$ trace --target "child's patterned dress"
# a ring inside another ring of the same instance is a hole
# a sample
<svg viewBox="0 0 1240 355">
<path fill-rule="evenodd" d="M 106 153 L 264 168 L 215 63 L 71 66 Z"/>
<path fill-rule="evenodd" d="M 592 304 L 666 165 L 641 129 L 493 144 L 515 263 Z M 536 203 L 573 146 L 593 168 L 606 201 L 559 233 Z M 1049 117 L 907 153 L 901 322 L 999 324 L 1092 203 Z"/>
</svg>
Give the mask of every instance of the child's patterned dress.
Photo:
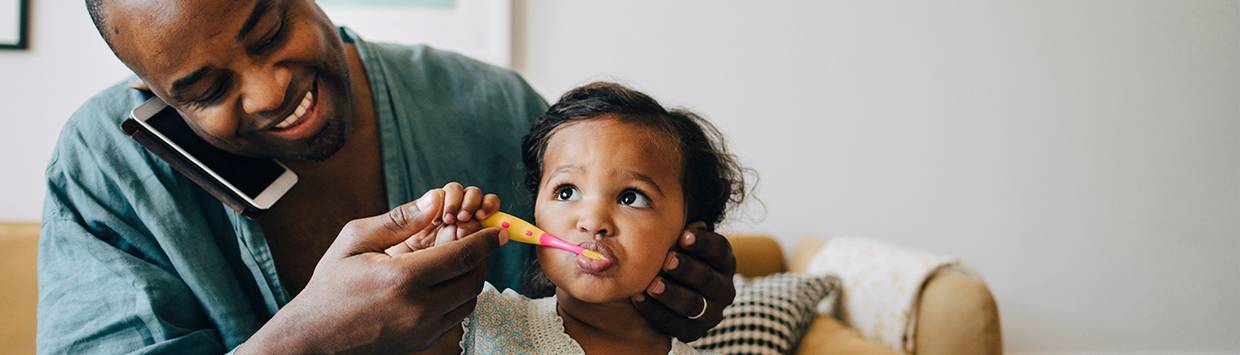
<svg viewBox="0 0 1240 355">
<path fill-rule="evenodd" d="M 556 312 L 556 297 L 529 299 L 509 289 L 499 292 L 490 283 L 486 283 L 483 290 L 478 296 L 475 310 L 462 324 L 464 331 L 460 345 L 464 354 L 585 354 L 583 348 L 565 332 L 562 319 Z M 699 354 L 697 350 L 670 336 L 671 346 L 670 355 Z"/>
</svg>

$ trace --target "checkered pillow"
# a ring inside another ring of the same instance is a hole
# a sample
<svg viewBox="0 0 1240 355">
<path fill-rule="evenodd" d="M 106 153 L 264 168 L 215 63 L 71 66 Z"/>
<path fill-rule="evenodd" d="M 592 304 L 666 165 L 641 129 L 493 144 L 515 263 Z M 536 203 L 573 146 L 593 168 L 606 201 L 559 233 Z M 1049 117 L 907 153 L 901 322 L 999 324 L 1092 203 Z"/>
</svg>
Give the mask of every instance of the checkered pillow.
<svg viewBox="0 0 1240 355">
<path fill-rule="evenodd" d="M 714 351 L 723 354 L 791 354 L 804 332 L 816 315 L 816 304 L 825 299 L 838 298 L 839 282 L 835 277 L 792 273 L 783 273 L 746 280 L 737 276 L 736 282 L 737 294 L 734 302 L 724 310 L 722 321 L 700 339 L 689 344 L 698 349 Z"/>
</svg>

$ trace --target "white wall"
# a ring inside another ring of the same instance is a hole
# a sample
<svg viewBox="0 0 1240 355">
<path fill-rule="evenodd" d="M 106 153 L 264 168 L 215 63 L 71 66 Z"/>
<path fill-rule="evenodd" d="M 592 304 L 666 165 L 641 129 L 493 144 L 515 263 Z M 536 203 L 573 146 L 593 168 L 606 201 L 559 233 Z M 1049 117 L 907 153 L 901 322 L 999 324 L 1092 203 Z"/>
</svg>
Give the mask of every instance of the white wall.
<svg viewBox="0 0 1240 355">
<path fill-rule="evenodd" d="M 1240 169 L 1240 1 L 972 1 L 616 1 L 540 0 L 517 2 L 513 62 L 549 99 L 589 79 L 620 78 L 669 103 L 688 106 L 711 118 L 729 135 L 735 152 L 761 175 L 760 197 L 766 204 L 765 219 L 734 224 L 735 228 L 771 231 L 790 242 L 806 235 L 861 234 L 927 250 L 961 256 L 983 273 L 999 301 L 1006 348 L 1014 352 L 1132 351 L 1240 351 Z"/>
<path fill-rule="evenodd" d="M 36 220 L 40 218 L 43 199 L 43 173 L 61 127 L 82 102 L 102 89 L 124 79 L 130 72 L 112 54 L 93 27 L 82 1 L 30 1 L 30 48 L 24 51 L 0 50 L 0 158 L 0 220 Z"/>
<path fill-rule="evenodd" d="M 1240 1 L 829 1 L 747 2 L 631 0 L 625 2 L 542 0 L 516 2 L 513 62 L 548 99 L 588 79 L 622 79 L 670 103 L 688 106 L 710 117 L 729 135 L 735 152 L 761 175 L 760 197 L 767 206 L 732 226 L 738 229 L 771 231 L 790 241 L 806 235 L 862 234 L 926 250 L 962 256 L 987 278 L 999 301 L 1007 348 L 1014 352 L 1142 351 L 1240 351 L 1240 237 Z M 85 98 L 126 74 L 95 33 L 79 1 L 33 1 L 31 51 L 0 51 L 0 205 L 0 219 L 38 219 L 42 198 L 41 175 L 60 125 Z"/>
<path fill-rule="evenodd" d="M 427 43 L 442 49 L 452 50 L 492 64 L 507 67 L 511 66 L 511 0 L 450 0 L 452 6 L 404 6 L 339 4 L 346 1 L 319 1 L 320 5 L 337 25 L 349 27 L 368 41 L 377 42 L 416 43 Z"/>
</svg>

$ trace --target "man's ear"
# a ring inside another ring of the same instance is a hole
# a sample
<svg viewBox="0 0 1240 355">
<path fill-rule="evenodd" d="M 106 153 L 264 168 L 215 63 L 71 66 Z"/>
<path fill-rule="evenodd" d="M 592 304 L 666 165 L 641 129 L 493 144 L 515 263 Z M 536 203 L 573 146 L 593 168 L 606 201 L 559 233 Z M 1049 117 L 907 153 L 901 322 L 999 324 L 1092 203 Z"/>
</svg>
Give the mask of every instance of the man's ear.
<svg viewBox="0 0 1240 355">
<path fill-rule="evenodd" d="M 151 90 L 147 84 L 141 79 L 136 78 L 128 82 L 128 87 L 139 90 L 144 91 L 151 92 Z"/>
</svg>

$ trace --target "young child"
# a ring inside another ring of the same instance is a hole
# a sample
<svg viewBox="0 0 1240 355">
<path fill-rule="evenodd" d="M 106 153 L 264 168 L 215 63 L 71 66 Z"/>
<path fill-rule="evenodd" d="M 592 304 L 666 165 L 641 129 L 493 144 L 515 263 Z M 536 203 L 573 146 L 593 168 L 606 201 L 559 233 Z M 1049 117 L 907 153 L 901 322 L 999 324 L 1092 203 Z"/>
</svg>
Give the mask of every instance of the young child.
<svg viewBox="0 0 1240 355">
<path fill-rule="evenodd" d="M 665 354 L 694 354 L 695 349 L 655 329 L 638 312 L 629 298 L 643 292 L 664 266 L 666 256 L 681 232 L 691 223 L 700 222 L 710 229 L 723 219 L 726 210 L 743 198 L 743 176 L 733 157 L 724 148 L 720 134 L 712 125 L 690 112 L 665 109 L 649 96 L 614 83 L 593 83 L 569 91 L 536 121 L 523 143 L 528 186 L 535 194 L 535 224 L 549 233 L 607 256 L 607 261 L 597 261 L 555 249 L 539 248 L 537 258 L 546 279 L 555 285 L 555 296 L 531 300 L 511 290 L 500 292 L 487 283 L 478 298 L 474 313 L 463 322 L 462 331 L 446 334 L 430 352 L 576 354 L 584 353 Z M 421 233 L 401 247 L 413 249 L 445 242 L 478 228 L 476 221 L 499 209 L 495 197 L 475 191 L 445 194 L 465 201 L 444 203 L 462 208 L 448 211 L 438 230 Z M 446 188 L 461 190 L 459 183 Z"/>
</svg>

